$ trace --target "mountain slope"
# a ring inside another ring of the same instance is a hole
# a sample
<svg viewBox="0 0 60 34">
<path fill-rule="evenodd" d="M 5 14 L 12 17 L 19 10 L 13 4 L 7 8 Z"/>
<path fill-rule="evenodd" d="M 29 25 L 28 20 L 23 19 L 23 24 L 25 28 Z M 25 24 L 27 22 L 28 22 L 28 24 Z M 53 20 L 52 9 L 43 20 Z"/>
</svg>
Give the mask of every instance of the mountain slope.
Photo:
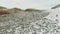
<svg viewBox="0 0 60 34">
<path fill-rule="evenodd" d="M 0 15 L 0 31 L 1 33 L 0 34 L 3 34 L 6 33 L 7 34 L 8 33 L 8 34 L 12 33 L 12 34 L 15 34 L 15 33 L 17 31 L 16 28 L 21 27 L 22 26 L 22 29 L 24 31 L 25 27 L 28 27 L 29 26 L 30 27 L 29 25 L 30 25 L 30 23 L 35 23 L 36 21 L 40 20 L 46 16 L 49 15 L 50 12 L 45 12 L 45 11 L 33 11 L 31 10 L 31 11 L 24 11 L 24 10 L 21 11 L 20 10 L 19 11 L 18 10 L 16 12 L 14 11 L 12 12 L 12 11 L 9 11 L 9 9 L 6 10 L 11 13 L 9 15 L 7 14 L 7 16 L 6 16 L 4 14 L 3 15 Z M 23 33 L 25 32 L 19 31 Z M 28 26 L 27 25 L 28 25 Z M 15 30 L 16 30 L 16 31 Z M 1 31 L 2 31 L 2 32 Z M 15 31 L 15 32 L 14 32 Z M 6 32 L 7 32 L 7 33 Z M 18 33 L 17 33 L 18 34 Z M 20 34 L 20 33 L 19 34 Z"/>
<path fill-rule="evenodd" d="M 6 17 L 3 13 L 3 15 L 0 15 L 0 34 L 60 34 L 60 24 L 59 26 L 60 22 L 60 10 L 58 9 L 52 9 L 43 11 L 39 10 L 37 10 L 33 9 L 29 10 L 25 11 L 27 10 L 23 10 L 19 11 L 21 10 L 16 10 L 16 13 L 14 8 L 13 10 L 14 11 L 8 9 L 6 10 L 11 13 L 8 15 L 8 13 Z M 2 12 L 2 11 L 1 10 L 1 12 Z M 1 13 L 0 12 L 0 14 L 1 14 Z"/>
<path fill-rule="evenodd" d="M 60 7 L 60 4 L 59 4 L 55 6 L 50 9 L 55 9 Z"/>
</svg>

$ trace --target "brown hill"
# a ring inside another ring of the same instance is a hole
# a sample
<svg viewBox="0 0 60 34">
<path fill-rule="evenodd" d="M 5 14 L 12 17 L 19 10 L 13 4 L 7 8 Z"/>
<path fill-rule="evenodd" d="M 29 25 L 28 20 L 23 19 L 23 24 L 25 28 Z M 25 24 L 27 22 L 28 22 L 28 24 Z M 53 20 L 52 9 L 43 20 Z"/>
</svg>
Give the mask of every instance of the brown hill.
<svg viewBox="0 0 60 34">
<path fill-rule="evenodd" d="M 29 8 L 24 11 L 39 11 L 41 10 L 30 8 Z"/>
<path fill-rule="evenodd" d="M 21 11 L 23 9 L 16 8 L 12 8 L 8 10 L 18 11 Z"/>
<path fill-rule="evenodd" d="M 0 6 L 0 10 L 6 9 L 8 8 L 4 7 Z"/>
<path fill-rule="evenodd" d="M 7 15 L 11 13 L 6 10 L 0 10 L 0 15 Z"/>
</svg>

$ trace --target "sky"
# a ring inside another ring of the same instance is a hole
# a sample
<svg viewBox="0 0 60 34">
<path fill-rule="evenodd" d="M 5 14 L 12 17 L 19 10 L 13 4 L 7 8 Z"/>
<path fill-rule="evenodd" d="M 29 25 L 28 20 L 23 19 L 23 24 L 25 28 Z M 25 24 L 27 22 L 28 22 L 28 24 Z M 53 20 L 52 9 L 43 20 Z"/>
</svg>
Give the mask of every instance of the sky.
<svg viewBox="0 0 60 34">
<path fill-rule="evenodd" d="M 54 6 L 60 3 L 60 0 L 0 0 L 0 6 L 5 6 L 3 7 L 11 8 L 15 7 L 23 9 L 29 8 L 42 9 L 49 9 Z"/>
</svg>

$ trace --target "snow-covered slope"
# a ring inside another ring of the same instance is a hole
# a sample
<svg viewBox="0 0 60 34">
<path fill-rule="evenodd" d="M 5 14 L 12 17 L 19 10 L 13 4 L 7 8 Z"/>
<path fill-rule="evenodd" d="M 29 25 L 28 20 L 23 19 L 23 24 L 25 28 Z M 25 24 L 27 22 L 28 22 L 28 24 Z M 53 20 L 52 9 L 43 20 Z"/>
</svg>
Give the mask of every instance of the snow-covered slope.
<svg viewBox="0 0 60 34">
<path fill-rule="evenodd" d="M 60 9 L 51 9 L 46 11 L 51 12 L 48 16 L 44 17 L 46 18 L 56 22 L 59 24 L 60 24 Z"/>
</svg>

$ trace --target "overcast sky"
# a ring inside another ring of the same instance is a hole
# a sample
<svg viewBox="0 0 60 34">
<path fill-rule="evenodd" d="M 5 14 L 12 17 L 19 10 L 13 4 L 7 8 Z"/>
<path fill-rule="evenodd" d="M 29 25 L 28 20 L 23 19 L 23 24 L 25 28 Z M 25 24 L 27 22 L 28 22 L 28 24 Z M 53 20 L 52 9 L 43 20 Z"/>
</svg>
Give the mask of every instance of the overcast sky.
<svg viewBox="0 0 60 34">
<path fill-rule="evenodd" d="M 41 9 L 49 9 L 54 6 L 60 3 L 60 0 L 0 0 L 0 6 L 4 6 L 9 8 L 16 7 L 24 9 L 28 8 L 32 8 Z"/>
</svg>

